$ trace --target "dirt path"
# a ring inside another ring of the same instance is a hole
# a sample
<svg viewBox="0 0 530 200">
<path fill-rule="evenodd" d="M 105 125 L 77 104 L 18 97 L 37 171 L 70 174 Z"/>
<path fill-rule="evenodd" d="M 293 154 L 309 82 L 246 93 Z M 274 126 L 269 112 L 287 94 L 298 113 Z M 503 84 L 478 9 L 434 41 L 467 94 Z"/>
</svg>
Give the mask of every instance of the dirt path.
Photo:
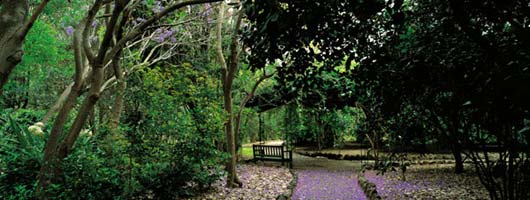
<svg viewBox="0 0 530 200">
<path fill-rule="evenodd" d="M 313 157 L 303 156 L 297 153 L 293 153 L 293 169 L 298 177 L 297 185 L 293 192 L 292 199 L 295 200 L 364 200 L 366 197 L 358 184 L 357 177 L 357 172 L 360 171 L 362 165 L 361 161 L 338 160 L 333 160 L 322 157 Z M 266 141 L 266 144 L 276 145 L 281 144 L 282 141 Z M 267 165 L 280 165 L 276 162 L 260 162 L 260 164 Z M 250 146 L 253 144 L 246 144 L 242 146 Z"/>
<path fill-rule="evenodd" d="M 357 179 L 357 172 L 361 168 L 361 163 L 358 161 L 332 160 L 324 158 L 315 158 L 294 154 L 293 161 L 294 169 L 298 177 L 298 182 L 292 197 L 293 200 L 306 199 L 320 199 L 324 200 L 328 199 L 332 200 L 351 199 L 366 199 L 366 197 L 359 186 Z"/>
</svg>

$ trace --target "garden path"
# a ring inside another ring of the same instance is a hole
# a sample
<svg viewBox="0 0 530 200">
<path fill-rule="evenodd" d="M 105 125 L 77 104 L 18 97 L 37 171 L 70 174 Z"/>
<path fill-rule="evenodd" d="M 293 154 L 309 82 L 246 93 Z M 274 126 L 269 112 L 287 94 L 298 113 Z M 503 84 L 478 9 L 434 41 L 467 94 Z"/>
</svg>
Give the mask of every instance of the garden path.
<svg viewBox="0 0 530 200">
<path fill-rule="evenodd" d="M 321 199 L 325 200 L 348 199 L 357 200 L 366 199 L 366 197 L 359 186 L 357 179 L 357 173 L 361 167 L 361 163 L 358 161 L 336 160 L 332 160 L 324 158 L 316 158 L 304 156 L 295 153 L 293 157 L 294 163 L 294 170 L 298 177 L 298 182 L 292 197 L 293 200 L 304 199 Z"/>
</svg>

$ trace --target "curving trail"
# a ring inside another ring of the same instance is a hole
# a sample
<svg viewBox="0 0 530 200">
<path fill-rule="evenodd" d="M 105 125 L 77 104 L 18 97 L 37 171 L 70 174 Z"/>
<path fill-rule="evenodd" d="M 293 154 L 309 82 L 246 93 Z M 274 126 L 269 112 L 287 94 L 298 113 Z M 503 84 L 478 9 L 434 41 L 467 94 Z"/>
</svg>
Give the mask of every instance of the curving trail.
<svg viewBox="0 0 530 200">
<path fill-rule="evenodd" d="M 360 167 L 360 162 L 345 161 L 331 160 L 323 158 L 312 158 L 295 154 L 294 162 L 295 170 L 298 176 L 298 182 L 292 196 L 292 200 L 304 200 L 308 199 L 315 200 L 363 200 L 367 198 L 360 187 L 359 187 L 357 179 L 357 172 Z"/>
</svg>

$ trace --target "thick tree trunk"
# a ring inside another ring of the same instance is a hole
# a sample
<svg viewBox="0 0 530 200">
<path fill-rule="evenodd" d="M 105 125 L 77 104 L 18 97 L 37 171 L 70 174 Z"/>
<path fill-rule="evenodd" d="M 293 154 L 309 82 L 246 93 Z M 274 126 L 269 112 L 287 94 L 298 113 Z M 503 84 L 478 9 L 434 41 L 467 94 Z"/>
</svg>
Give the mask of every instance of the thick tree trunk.
<svg viewBox="0 0 530 200">
<path fill-rule="evenodd" d="M 0 80 L 0 96 L 3 92 L 2 88 L 7 82 L 14 68 L 22 61 L 23 53 L 22 47 L 26 36 L 41 13 L 49 1 L 50 0 L 45 0 L 41 1 L 40 5 L 34 9 L 33 14 L 30 18 L 28 18 L 29 12 L 29 4 L 27 0 L 4 0 L 0 2 Z"/>
<path fill-rule="evenodd" d="M 13 70 L 22 60 L 23 53 L 22 48 L 24 37 L 19 31 L 25 24 L 28 19 L 29 7 L 27 0 L 5 0 L 0 2 L 2 9 L 0 12 L 0 96 L 2 93 L 2 88 L 8 80 L 10 75 Z"/>
<path fill-rule="evenodd" d="M 112 108 L 112 112 L 110 113 L 110 117 L 108 125 L 110 130 L 112 134 L 117 134 L 118 130 L 119 120 L 120 122 L 121 113 L 123 109 L 124 97 L 125 91 L 127 87 L 127 84 L 123 77 L 119 77 L 117 82 L 116 91 L 116 95 L 114 101 L 114 105 Z M 121 74 L 121 69 L 120 72 Z"/>
<path fill-rule="evenodd" d="M 109 123 L 108 121 L 108 126 L 110 130 L 110 134 L 106 139 L 107 146 L 110 153 L 114 153 L 114 149 L 112 143 L 113 142 L 118 140 L 119 136 L 119 130 L 118 128 L 121 116 L 121 113 L 123 109 L 124 98 L 125 92 L 127 86 L 126 79 L 123 72 L 121 65 L 120 60 L 122 54 L 121 50 L 117 55 L 112 61 L 112 65 L 114 70 L 114 74 L 117 80 L 116 95 L 114 101 L 114 105 L 110 114 Z M 117 36 L 118 41 L 123 35 L 123 27 L 125 26 L 126 20 L 121 20 L 119 27 L 118 25 Z M 127 12 L 123 15 L 127 16 L 130 14 Z"/>
<path fill-rule="evenodd" d="M 100 86 L 101 88 L 104 73 L 103 72 L 103 65 L 98 65 L 100 66 L 95 66 L 93 72 L 92 76 L 91 87 L 88 95 L 84 101 L 68 134 L 65 140 L 61 145 L 58 153 L 60 159 L 64 158 L 68 155 L 72 148 L 75 142 L 78 137 L 81 130 L 85 124 L 91 111 L 94 110 L 94 107 L 100 97 Z"/>
</svg>

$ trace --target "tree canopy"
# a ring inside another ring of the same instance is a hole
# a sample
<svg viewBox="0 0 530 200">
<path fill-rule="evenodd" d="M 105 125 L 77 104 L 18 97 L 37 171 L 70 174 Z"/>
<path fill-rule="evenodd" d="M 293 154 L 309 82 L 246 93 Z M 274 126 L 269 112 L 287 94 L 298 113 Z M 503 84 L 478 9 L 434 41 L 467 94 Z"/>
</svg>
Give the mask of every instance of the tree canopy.
<svg viewBox="0 0 530 200">
<path fill-rule="evenodd" d="M 237 173 L 238 151 L 244 152 L 242 144 L 256 142 L 257 138 L 282 139 L 289 148 L 298 145 L 313 145 L 319 149 L 343 146 L 346 141 L 369 144 L 375 167 L 384 171 L 391 165 L 399 145 L 405 151 L 420 145 L 441 146 L 436 151 L 450 151 L 455 161 L 455 173 L 463 173 L 465 158 L 470 159 L 481 182 L 493 199 L 528 199 L 530 164 L 530 6 L 529 0 L 325 0 L 266 0 L 225 1 L 219 0 L 94 0 L 88 1 L 0 0 L 0 174 L 0 196 L 12 198 L 75 198 L 83 195 L 95 199 L 115 197 L 124 198 L 187 198 L 204 192 L 227 172 L 226 186 L 239 188 L 243 184 Z M 385 150 L 394 155 L 379 159 L 379 152 Z"/>
</svg>

